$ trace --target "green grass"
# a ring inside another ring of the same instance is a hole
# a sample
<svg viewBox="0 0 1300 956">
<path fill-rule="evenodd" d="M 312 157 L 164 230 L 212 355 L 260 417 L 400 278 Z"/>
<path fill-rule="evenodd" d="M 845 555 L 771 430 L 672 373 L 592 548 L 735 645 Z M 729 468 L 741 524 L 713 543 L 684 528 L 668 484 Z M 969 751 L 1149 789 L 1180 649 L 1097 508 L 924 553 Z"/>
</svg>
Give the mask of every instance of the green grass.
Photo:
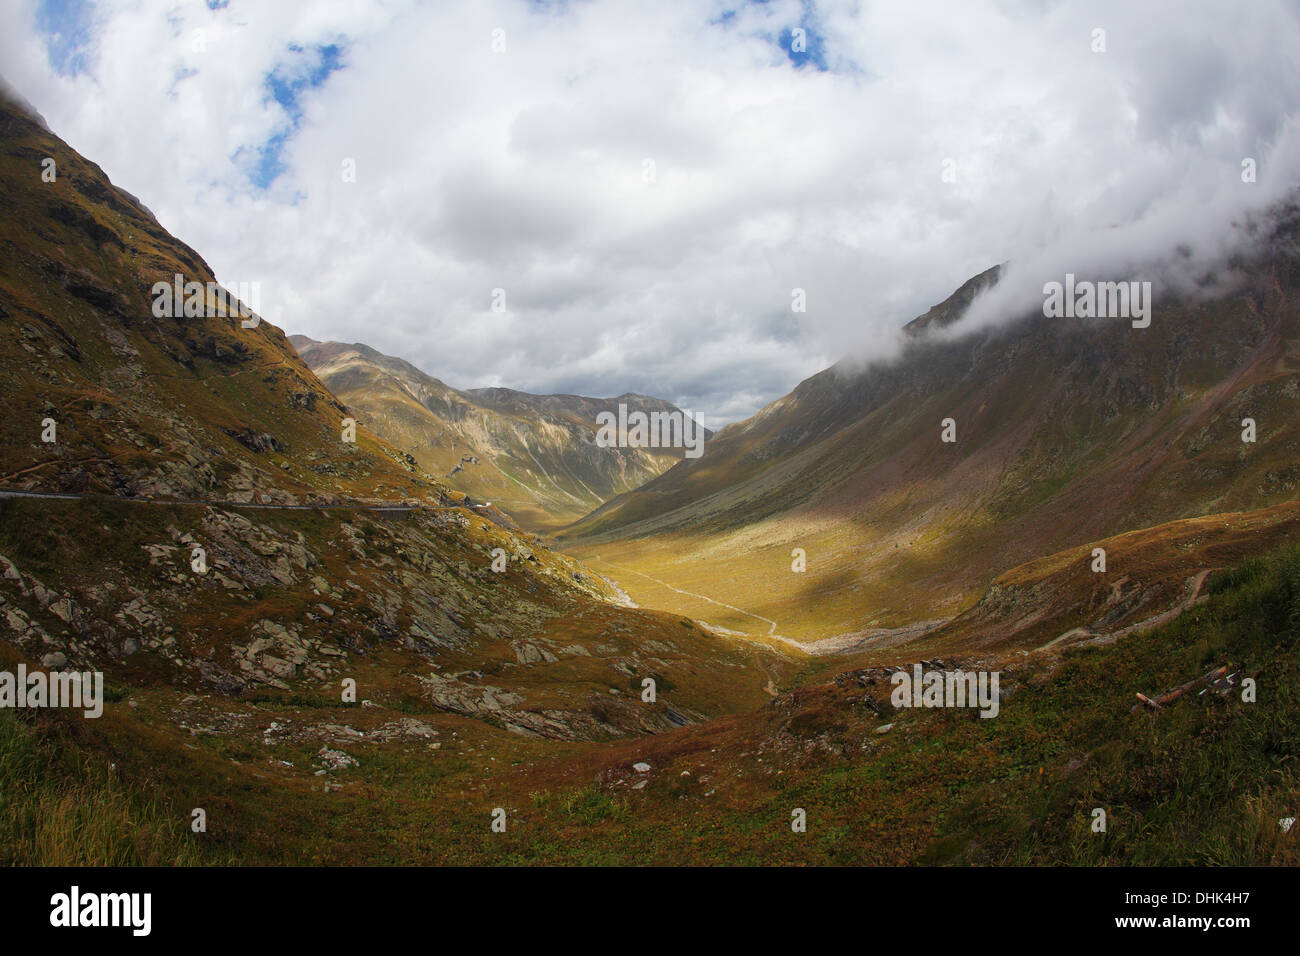
<svg viewBox="0 0 1300 956">
<path fill-rule="evenodd" d="M 1295 691 L 1300 665 L 1295 629 L 1300 619 L 1300 549 L 1292 548 L 1270 557 L 1251 560 L 1211 581 L 1209 602 L 1159 629 L 1128 639 L 1115 648 L 1078 651 L 1021 707 L 1010 701 L 990 732 L 1000 754 L 1012 764 L 1014 788 L 993 780 L 953 810 L 953 833 L 925 857 L 931 861 L 1252 865 L 1295 855 L 1280 839 L 1279 817 L 1294 816 L 1300 795 L 1296 774 L 1300 745 L 1300 704 Z M 1257 702 L 1244 703 L 1241 693 L 1187 695 L 1158 713 L 1128 714 L 1137 690 L 1152 696 L 1186 682 L 1223 663 L 1257 680 Z M 1107 812 L 1107 833 L 1094 833 L 1088 824 L 1096 806 Z M 1034 766 L 1049 768 L 1037 776 Z"/>
<path fill-rule="evenodd" d="M 185 737 L 201 749 L 185 751 L 166 731 L 126 722 L 102 741 L 99 727 L 65 726 L 58 715 L 41 715 L 39 726 L 0 711 L 0 863 L 62 864 L 245 862 L 296 863 L 828 864 L 1250 865 L 1298 862 L 1295 836 L 1283 836 L 1277 822 L 1299 808 L 1300 705 L 1295 690 L 1300 673 L 1300 549 L 1293 548 L 1216 575 L 1207 585 L 1208 600 L 1169 624 L 1109 646 L 1070 651 L 1053 671 L 1031 666 L 1003 679 L 1016 687 L 995 720 L 953 711 L 902 711 L 877 717 L 832 689 L 805 688 L 793 708 L 764 708 L 726 722 L 693 751 L 673 735 L 622 749 L 621 766 L 646 747 L 654 769 L 640 791 L 603 783 L 598 745 L 558 745 L 487 732 L 472 743 L 443 734 L 441 751 L 426 751 L 423 741 L 357 750 L 362 766 L 338 775 L 341 793 L 267 774 L 272 755 L 308 767 L 315 743 L 269 751 L 258 739 Z M 1136 691 L 1156 696 L 1221 664 L 1258 681 L 1258 700 L 1189 694 L 1157 713 L 1130 713 Z M 214 832 L 196 841 L 187 832 L 187 808 L 208 805 Z M 488 812 L 495 806 L 511 807 L 508 833 L 490 833 Z M 793 834 L 788 823 L 794 806 L 807 810 L 808 833 Z M 1089 825 L 1098 806 L 1107 812 L 1107 833 L 1093 833 Z M 516 777 L 516 764 L 525 759 L 545 775 Z M 315 712 L 317 700 L 290 697 L 289 702 Z M 893 720 L 893 732 L 876 737 L 874 726 Z"/>
<path fill-rule="evenodd" d="M 191 841 L 182 816 L 165 811 L 160 802 L 131 791 L 117 779 L 114 769 L 100 758 L 79 756 L 73 747 L 56 748 L 11 710 L 0 710 L 0 865 L 87 866 L 156 865 L 192 865 L 201 862 L 197 845 Z"/>
<path fill-rule="evenodd" d="M 1300 711 L 1295 690 L 1300 671 L 1296 626 L 1300 619 L 1300 550 L 1294 548 L 1217 576 L 1209 588 L 1210 600 L 1171 623 L 1113 646 L 1075 651 L 1052 674 L 1026 675 L 995 720 L 982 720 L 966 712 L 898 712 L 895 731 L 868 754 L 860 749 L 875 722 L 832 706 L 797 714 L 785 725 L 804 739 L 826 736 L 844 745 L 844 756 L 783 764 L 782 776 L 757 777 L 753 758 L 719 757 L 714 775 L 729 789 L 707 801 L 689 791 L 698 785 L 670 778 L 630 797 L 630 811 L 615 830 L 603 826 L 615 796 L 588 787 L 534 803 L 553 810 L 542 831 L 562 834 L 552 859 L 570 863 L 635 862 L 742 864 L 872 863 L 1086 865 L 1250 865 L 1297 862 L 1294 837 L 1283 837 L 1277 821 L 1300 808 L 1295 758 L 1300 754 Z M 1155 696 L 1224 663 L 1259 683 L 1256 703 L 1243 703 L 1240 693 L 1187 695 L 1156 714 L 1130 713 L 1136 690 Z M 807 809 L 809 833 L 792 835 L 788 816 L 794 806 Z M 1101 806 L 1108 816 L 1106 833 L 1092 832 L 1092 811 Z M 765 740 L 752 726 L 744 731 L 746 752 Z M 791 756 L 767 751 L 769 761 Z"/>
</svg>

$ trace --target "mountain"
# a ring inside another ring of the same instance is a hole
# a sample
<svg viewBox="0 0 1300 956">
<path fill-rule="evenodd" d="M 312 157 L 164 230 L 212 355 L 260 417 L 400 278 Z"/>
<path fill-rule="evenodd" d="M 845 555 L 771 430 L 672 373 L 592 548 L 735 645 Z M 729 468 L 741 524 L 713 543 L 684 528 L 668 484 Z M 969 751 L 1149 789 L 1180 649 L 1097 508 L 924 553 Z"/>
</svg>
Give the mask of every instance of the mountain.
<svg viewBox="0 0 1300 956">
<path fill-rule="evenodd" d="M 1282 210 L 1264 255 L 1239 265 L 1240 284 L 1234 293 L 1195 301 L 1159 295 L 1150 328 L 1133 328 L 1127 320 L 1051 319 L 1034 313 L 989 329 L 961 334 L 961 317 L 977 291 L 997 281 L 998 268 L 977 276 L 908 327 L 908 345 L 900 359 L 861 366 L 846 362 L 815 375 L 744 422 L 720 430 L 699 459 L 684 461 L 642 487 L 613 499 L 559 534 L 567 549 L 618 579 L 638 600 L 694 614 L 735 629 L 809 640 L 846 636 L 879 637 L 882 629 L 945 620 L 972 607 L 1000 574 L 1029 561 L 1128 531 L 1223 512 L 1249 512 L 1296 499 L 1300 474 L 1300 268 L 1296 240 L 1299 215 L 1293 206 Z M 807 572 L 792 572 L 792 551 L 806 552 Z M 955 420 L 955 442 L 943 442 L 941 422 Z M 1246 418 L 1255 420 L 1255 442 L 1242 441 Z"/>
<path fill-rule="evenodd" d="M 350 497 L 387 498 L 406 496 L 440 499 L 445 490 L 402 454 L 360 428 L 353 443 L 343 441 L 344 407 L 301 362 L 279 329 L 263 321 L 251 328 L 208 295 L 206 315 L 158 318 L 154 313 L 153 283 L 172 284 L 176 275 L 206 285 L 216 279 L 199 254 L 167 233 L 143 205 L 110 183 L 102 171 L 55 139 L 38 119 L 7 100 L 0 112 L 0 175 L 4 178 L 0 315 L 7 332 L 0 347 L 0 377 L 10 412 L 0 424 L 0 485 L 11 488 L 241 501 L 310 502 Z M 53 182 L 42 179 L 44 158 L 55 160 Z"/>
<path fill-rule="evenodd" d="M 1300 501 L 1295 497 L 1297 370 L 1295 229 L 1286 221 L 1238 295 L 1161 309 L 1149 330 L 1033 319 L 949 341 L 924 328 L 960 330 L 963 294 L 930 312 L 900 363 L 826 371 L 642 487 L 621 494 L 575 525 L 569 555 L 544 546 L 498 509 L 468 498 L 365 424 L 346 442 L 348 406 L 302 362 L 278 328 L 229 315 L 155 316 L 151 291 L 174 276 L 215 282 L 203 260 L 18 103 L 0 96 L 0 372 L 6 392 L 0 493 L 0 864 L 74 865 L 1074 863 L 1297 863 L 1296 843 L 1277 824 L 1296 807 Z M 557 436 L 554 455 L 592 422 L 600 401 L 489 390 L 437 395 L 437 383 L 403 378 L 446 400 L 447 443 L 476 415 L 484 435 Z M 889 687 L 897 670 L 921 665 L 1001 675 L 1000 719 L 895 705 Z M 101 715 L 76 707 L 8 706 L 15 673 L 102 676 Z M 376 355 L 339 356 L 361 384 L 415 372 Z M 605 572 L 628 588 L 752 634 L 734 634 L 675 612 L 633 606 Z M 1099 801 L 1111 815 L 1104 839 L 1088 829 Z M 957 442 L 939 442 L 941 418 L 957 419 Z M 1258 441 L 1241 443 L 1240 418 L 1257 420 Z M 792 548 L 807 549 L 807 572 L 790 571 Z M 1090 570 L 1093 546 L 1108 552 L 1107 571 Z M 831 644 L 796 646 L 781 638 L 829 636 Z M 1165 702 L 1134 712 L 1135 691 Z M 376 393 L 411 396 L 405 385 L 383 382 Z"/>
<path fill-rule="evenodd" d="M 630 393 L 603 400 L 571 395 L 534 395 L 503 388 L 454 389 L 398 358 L 388 357 L 365 345 L 318 342 L 297 334 L 289 341 L 321 380 L 371 428 L 454 488 L 498 505 L 529 530 L 548 531 L 572 522 L 610 498 L 645 483 L 682 458 L 681 448 L 600 447 L 596 444 L 597 414 L 617 411 L 621 403 L 630 411 L 679 413 L 669 402 Z"/>
<path fill-rule="evenodd" d="M 276 779 L 276 817 L 303 791 L 320 788 L 321 753 L 366 746 L 366 762 L 438 743 L 492 747 L 503 757 L 535 740 L 598 740 L 665 731 L 767 700 L 766 686 L 794 669 L 790 655 L 728 640 L 676 616 L 629 607 L 615 587 L 576 561 L 542 546 L 497 509 L 469 500 L 361 424 L 349 442 L 348 410 L 299 357 L 279 328 L 216 308 L 177 318 L 155 315 L 155 282 L 196 281 L 212 307 L 214 275 L 198 253 L 170 235 L 147 209 L 49 131 L 37 115 L 0 96 L 0 377 L 7 404 L 0 437 L 0 667 L 102 672 L 110 689 L 101 721 L 53 712 L 22 720 L 4 709 L 0 739 L 42 747 L 63 741 L 53 760 L 110 758 L 129 791 L 220 804 L 236 778 L 257 789 L 270 771 Z M 249 730 L 260 747 L 278 739 L 276 762 L 243 753 Z M 43 815 L 3 805 L 0 830 Z M 50 858 L 64 858 L 30 830 L 23 833 Z M 657 699 L 640 697 L 646 679 L 658 682 Z M 42 179 L 46 156 L 55 160 L 53 180 Z"/>
</svg>

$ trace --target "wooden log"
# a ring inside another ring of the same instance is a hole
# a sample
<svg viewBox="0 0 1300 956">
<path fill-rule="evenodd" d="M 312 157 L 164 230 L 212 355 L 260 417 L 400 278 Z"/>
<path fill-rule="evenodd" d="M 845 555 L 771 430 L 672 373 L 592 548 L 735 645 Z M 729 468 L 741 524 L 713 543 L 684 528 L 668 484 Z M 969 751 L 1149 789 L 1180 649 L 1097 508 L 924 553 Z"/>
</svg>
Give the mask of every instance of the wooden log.
<svg viewBox="0 0 1300 956">
<path fill-rule="evenodd" d="M 1143 705 L 1152 710 L 1159 710 L 1196 687 L 1206 685 L 1223 678 L 1228 672 L 1229 668 L 1225 665 L 1214 669 L 1202 676 L 1152 699 L 1141 693 L 1136 694 L 1139 703 L 1134 705 L 1130 712 L 1135 714 Z"/>
<path fill-rule="evenodd" d="M 1163 694 L 1156 699 L 1158 704 L 1162 706 L 1167 704 L 1181 696 L 1190 690 L 1221 678 L 1227 674 L 1228 666 L 1222 666 L 1211 671 L 1199 678 Z"/>
<path fill-rule="evenodd" d="M 1144 705 L 1150 709 L 1157 710 L 1162 706 L 1156 701 L 1139 692 L 1136 696 L 1139 702 L 1132 708 L 1131 713 L 1137 711 L 1139 707 Z"/>
</svg>

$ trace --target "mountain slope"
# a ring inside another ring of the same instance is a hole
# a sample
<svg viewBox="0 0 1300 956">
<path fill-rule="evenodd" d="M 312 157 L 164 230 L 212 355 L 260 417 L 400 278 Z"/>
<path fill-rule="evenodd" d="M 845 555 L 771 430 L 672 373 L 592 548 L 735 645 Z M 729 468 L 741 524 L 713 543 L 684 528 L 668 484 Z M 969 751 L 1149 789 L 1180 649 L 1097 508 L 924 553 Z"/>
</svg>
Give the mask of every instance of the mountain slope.
<svg viewBox="0 0 1300 956">
<path fill-rule="evenodd" d="M 291 336 L 290 341 L 325 384 L 374 431 L 411 454 L 419 464 L 456 489 L 497 504 L 530 530 L 547 531 L 571 522 L 613 496 L 632 489 L 666 470 L 683 456 L 680 448 L 599 448 L 595 443 L 597 414 L 606 411 L 616 413 L 621 402 L 631 410 L 672 412 L 678 409 L 664 401 L 628 393 L 608 400 L 569 395 L 535 395 L 502 388 L 455 390 L 400 359 L 384 355 L 364 345 L 314 341 L 304 336 Z"/>
<path fill-rule="evenodd" d="M 52 136 L 38 119 L 0 97 L 0 175 L 7 186 L 0 200 L 0 316 L 5 332 L 0 342 L 0 381 L 11 410 L 0 424 L 0 486 L 134 495 L 295 502 L 350 495 L 360 497 L 440 496 L 444 490 L 393 449 L 360 429 L 353 444 L 343 441 L 344 408 L 297 356 L 280 330 L 265 322 L 246 329 L 238 315 L 156 318 L 150 289 L 178 274 L 186 281 L 214 282 L 212 272 L 196 252 L 170 236 L 141 204 L 109 183 L 102 171 Z M 54 182 L 42 180 L 43 158 L 56 160 Z M 46 418 L 55 421 L 54 442 L 42 442 Z"/>
<path fill-rule="evenodd" d="M 913 325 L 911 340 L 901 360 L 858 369 L 846 364 L 819 373 L 745 422 L 721 430 L 699 460 L 685 461 L 646 485 L 611 501 L 560 534 L 570 551 L 612 572 L 636 599 L 753 631 L 755 615 L 772 620 L 782 636 L 812 639 L 951 616 L 971 605 L 999 573 L 1040 556 L 1132 529 L 1220 511 L 1247 511 L 1294 499 L 1300 475 L 1300 328 L 1296 211 L 1285 216 L 1265 257 L 1249 265 L 1244 287 L 1236 294 L 1201 303 L 1158 298 L 1152 327 L 1134 330 L 1125 320 L 1048 319 L 1036 314 L 991 330 L 955 337 L 930 334 L 936 328 L 960 332 L 960 316 L 977 286 L 996 280 L 996 269 L 977 277 Z M 751 616 L 721 614 L 707 605 L 673 596 L 667 585 L 744 608 Z M 1242 442 L 1243 418 L 1256 421 L 1257 442 Z M 806 551 L 807 572 L 791 571 L 793 549 Z M 955 419 L 956 442 L 941 441 L 941 421 Z M 617 574 L 619 566 L 649 576 L 665 586 Z"/>
<path fill-rule="evenodd" d="M 0 707 L 0 863 L 340 863 L 1296 862 L 1276 823 L 1296 806 L 1295 622 L 1300 614 L 1300 560 L 1294 553 L 1207 578 L 1202 573 L 1294 536 L 1300 510 L 1288 475 L 1295 458 L 1295 254 L 1285 249 L 1256 272 L 1256 287 L 1200 316 L 1190 308 L 1137 358 L 1116 346 L 1096 354 L 1104 330 L 1075 329 L 1060 343 L 1029 326 L 970 342 L 917 344 L 919 352 L 893 369 L 819 377 L 719 440 L 725 454 L 680 466 L 589 519 L 680 540 L 697 520 L 713 549 L 708 584 L 736 581 L 752 591 L 714 593 L 777 614 L 791 539 L 807 547 L 812 584 L 801 597 L 815 615 L 825 607 L 863 623 L 862 595 L 826 577 L 879 547 L 876 515 L 916 536 L 939 527 L 952 562 L 963 540 L 975 569 L 910 564 L 921 582 L 958 581 L 970 605 L 952 623 L 905 643 L 895 636 L 815 661 L 777 641 L 739 641 L 672 613 L 619 606 L 617 590 L 587 567 L 516 532 L 504 516 L 471 504 L 362 427 L 353 446 L 340 438 L 344 407 L 266 324 L 247 330 L 231 318 L 155 319 L 149 307 L 150 283 L 176 269 L 209 278 L 200 259 L 26 111 L 0 100 L 0 332 L 6 407 L 4 489 L 82 493 L 68 498 L 0 497 L 0 669 L 101 670 L 107 682 L 102 718 L 86 719 L 78 709 Z M 937 651 L 963 667 L 1001 668 L 1009 698 L 998 721 L 886 705 L 889 669 Z M 1179 686 L 1213 664 L 1229 663 L 1260 682 L 1259 703 L 1213 692 L 1157 713 L 1129 713 L 1134 693 Z M 1132 516 L 1215 508 L 1212 515 L 1103 539 L 1113 561 L 1105 576 L 1080 572 L 1087 545 L 1044 552 Z M 564 399 L 476 395 L 475 401 L 531 416 Z M 1260 443 L 1246 451 L 1231 446 L 1232 419 L 1247 408 L 1260 420 Z M 959 448 L 928 450 L 940 412 L 955 405 Z M 1181 619 L 1116 635 L 1152 619 L 1191 572 Z M 873 585 L 880 608 L 917 599 L 911 577 Z M 1086 827 L 1100 793 L 1113 827 L 1097 840 Z M 367 510 L 355 502 L 404 499 L 412 510 Z M 61 172 L 55 184 L 40 181 L 41 158 L 53 156 Z M 1214 316 L 1242 319 L 1229 335 L 1209 333 Z M 638 539 L 598 543 L 606 561 Z M 790 808 L 806 809 L 807 833 L 794 833 Z M 204 808 L 209 829 L 191 829 L 193 810 Z M 976 603 L 980 580 L 1004 572 Z"/>
<path fill-rule="evenodd" d="M 617 590 L 572 559 L 543 548 L 494 509 L 474 505 L 421 470 L 410 457 L 359 426 L 355 442 L 345 441 L 346 408 L 301 361 L 279 329 L 265 322 L 245 329 L 238 315 L 155 317 L 150 288 L 176 274 L 203 283 L 215 280 L 204 261 L 22 106 L 0 96 L 0 381 L 7 396 L 0 451 L 0 622 L 7 659 L 106 671 L 110 682 L 156 689 L 167 722 L 182 729 L 198 710 L 220 710 L 265 694 L 320 698 L 342 706 L 341 681 L 357 680 L 360 696 L 427 716 L 453 714 L 524 737 L 591 738 L 655 732 L 765 698 L 765 676 L 744 669 L 758 657 L 788 671 L 790 659 L 721 639 L 674 617 L 619 607 Z M 649 674 L 671 689 L 653 703 L 610 694 Z M 406 503 L 406 509 L 388 513 L 356 507 L 358 502 Z M 15 497 L 27 492 L 65 492 L 70 499 Z M 57 163 L 52 183 L 40 176 L 47 155 Z"/>
</svg>

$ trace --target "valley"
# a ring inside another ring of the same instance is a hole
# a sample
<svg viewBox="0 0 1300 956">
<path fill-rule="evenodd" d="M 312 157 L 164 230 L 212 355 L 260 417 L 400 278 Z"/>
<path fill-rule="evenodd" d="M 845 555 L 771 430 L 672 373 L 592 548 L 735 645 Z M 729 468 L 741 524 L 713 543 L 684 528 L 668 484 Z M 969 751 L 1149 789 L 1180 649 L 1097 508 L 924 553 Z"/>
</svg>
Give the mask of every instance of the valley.
<svg viewBox="0 0 1300 956">
<path fill-rule="evenodd" d="M 1272 257 L 1258 263 L 1245 290 L 1217 302 L 1165 304 L 1151 328 L 1030 316 L 1002 328 L 954 339 L 929 336 L 929 316 L 912 323 L 914 342 L 899 362 L 858 371 L 847 365 L 822 372 L 748 420 L 720 430 L 702 461 L 683 463 L 555 533 L 558 544 L 581 560 L 598 558 L 633 572 L 619 582 L 637 601 L 702 614 L 699 594 L 779 623 L 777 633 L 804 642 L 960 615 L 972 608 L 998 576 L 1045 554 L 1075 548 L 1127 531 L 1220 512 L 1252 511 L 1295 500 L 1300 455 L 1300 383 L 1294 252 L 1295 209 L 1281 223 Z M 971 280 L 930 315 L 958 315 L 973 286 L 996 281 L 990 272 Z M 716 623 L 749 632 L 755 619 L 733 614 Z M 957 442 L 942 442 L 942 421 L 956 419 Z M 1244 441 L 1243 419 L 1259 423 L 1258 440 Z M 1218 332 L 1225 321 L 1239 334 L 1225 343 Z M 805 571 L 795 570 L 794 549 L 801 549 Z"/>
<path fill-rule="evenodd" d="M 497 501 L 530 531 L 547 532 L 579 518 L 613 495 L 633 488 L 671 466 L 686 451 L 681 447 L 661 447 L 645 441 L 635 444 L 599 443 L 604 415 L 627 418 L 629 403 L 634 416 L 676 416 L 680 423 L 683 413 L 664 401 L 630 394 L 602 400 L 569 395 L 540 396 L 501 388 L 455 390 L 408 364 L 360 344 L 321 343 L 296 335 L 289 340 L 324 383 L 379 432 L 452 487 L 486 501 Z M 692 422 L 697 445 L 707 439 L 709 431 Z"/>
<path fill-rule="evenodd" d="M 0 667 L 103 673 L 104 714 L 0 708 L 0 861 L 12 865 L 531 865 L 1296 864 L 1297 849 L 1276 824 L 1297 807 L 1300 472 L 1300 212 L 1290 203 L 1236 291 L 1208 299 L 1155 299 L 1149 325 L 1028 315 L 959 336 L 962 314 L 1000 270 L 978 274 L 908 327 L 908 346 L 895 362 L 829 367 L 751 417 L 704 436 L 702 451 L 598 442 L 602 416 L 684 414 L 665 400 L 630 393 L 607 399 L 453 387 L 367 345 L 317 341 L 225 314 L 156 315 L 149 290 L 176 274 L 216 283 L 208 264 L 18 101 L 0 98 L 0 375 L 7 405 L 0 432 Z M 890 675 L 923 667 L 999 674 L 995 720 L 970 710 L 894 707 Z M 1194 682 L 1213 667 L 1259 689 L 1211 685 L 1135 712 L 1134 701 Z M 1089 828 L 1098 805 L 1112 821 L 1103 835 Z M 41 180 L 44 156 L 57 158 L 57 181 Z"/>
</svg>

